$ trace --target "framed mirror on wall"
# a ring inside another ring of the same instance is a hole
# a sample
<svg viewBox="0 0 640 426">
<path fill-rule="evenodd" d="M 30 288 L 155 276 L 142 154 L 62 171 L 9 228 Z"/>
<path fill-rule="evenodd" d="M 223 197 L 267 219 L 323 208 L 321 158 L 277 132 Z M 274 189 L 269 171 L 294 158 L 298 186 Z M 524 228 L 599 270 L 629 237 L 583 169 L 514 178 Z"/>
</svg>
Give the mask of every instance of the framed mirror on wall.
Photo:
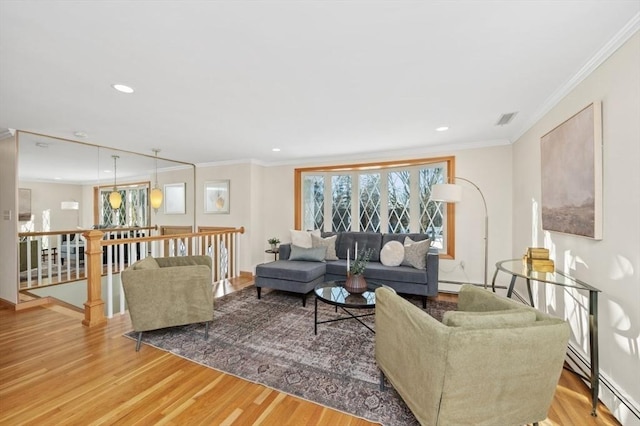
<svg viewBox="0 0 640 426">
<path fill-rule="evenodd" d="M 195 194 L 186 193 L 195 189 L 195 165 L 159 157 L 151 148 L 148 153 L 138 153 L 106 147 L 95 144 L 18 130 L 16 134 L 18 142 L 18 187 L 31 191 L 31 214 L 29 220 L 21 221 L 19 231 L 23 229 L 36 232 L 81 229 L 110 226 L 151 226 L 165 223 L 195 226 L 195 215 L 166 216 L 163 205 L 156 211 L 150 207 L 150 191 L 152 186 L 162 188 L 165 183 L 183 182 L 185 194 L 185 211 L 189 213 L 196 211 L 189 203 L 195 203 Z M 115 210 L 108 199 L 115 186 L 122 202 Z M 62 207 L 71 203 L 75 206 L 73 211 Z"/>
</svg>

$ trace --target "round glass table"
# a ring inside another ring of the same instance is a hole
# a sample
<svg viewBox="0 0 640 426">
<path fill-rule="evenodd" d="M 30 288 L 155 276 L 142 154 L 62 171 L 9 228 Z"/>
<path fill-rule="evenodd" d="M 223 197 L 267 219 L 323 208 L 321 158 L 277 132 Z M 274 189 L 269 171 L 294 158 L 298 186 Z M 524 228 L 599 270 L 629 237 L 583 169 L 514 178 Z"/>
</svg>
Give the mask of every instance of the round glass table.
<svg viewBox="0 0 640 426">
<path fill-rule="evenodd" d="M 314 334 L 317 334 L 317 328 L 318 324 L 333 322 L 351 319 L 355 319 L 370 331 L 376 333 L 373 329 L 363 322 L 360 318 L 374 315 L 376 312 L 373 312 L 356 315 L 348 309 L 375 309 L 375 290 L 383 285 L 369 280 L 367 282 L 367 290 L 362 293 L 351 293 L 344 287 L 345 281 L 333 281 L 321 283 L 314 288 L 315 297 L 314 322 Z M 318 300 L 335 307 L 336 313 L 339 308 L 349 316 L 347 316 L 320 321 L 318 321 Z"/>
</svg>

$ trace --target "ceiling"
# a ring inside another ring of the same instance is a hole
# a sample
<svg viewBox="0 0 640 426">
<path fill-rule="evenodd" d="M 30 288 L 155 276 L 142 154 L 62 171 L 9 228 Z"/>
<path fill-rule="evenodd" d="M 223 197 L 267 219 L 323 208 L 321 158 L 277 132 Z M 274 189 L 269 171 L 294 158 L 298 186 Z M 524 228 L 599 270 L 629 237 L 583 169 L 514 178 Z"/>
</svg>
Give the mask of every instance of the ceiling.
<svg viewBox="0 0 640 426">
<path fill-rule="evenodd" d="M 148 154 L 160 147 L 163 157 L 196 164 L 242 161 L 253 161 L 263 164 L 303 163 L 329 157 L 362 158 L 394 152 L 408 153 L 512 143 L 585 75 L 639 28 L 640 0 L 473 1 L 153 1 L 1 1 L 0 6 L 0 127 L 25 130 Z M 518 112 L 511 124 L 496 126 L 501 114 Z M 133 94 L 122 94 L 111 87 L 119 82 L 135 89 Z M 83 139 L 73 135 L 78 131 L 88 134 Z M 434 130 L 448 125 L 449 131 Z"/>
</svg>

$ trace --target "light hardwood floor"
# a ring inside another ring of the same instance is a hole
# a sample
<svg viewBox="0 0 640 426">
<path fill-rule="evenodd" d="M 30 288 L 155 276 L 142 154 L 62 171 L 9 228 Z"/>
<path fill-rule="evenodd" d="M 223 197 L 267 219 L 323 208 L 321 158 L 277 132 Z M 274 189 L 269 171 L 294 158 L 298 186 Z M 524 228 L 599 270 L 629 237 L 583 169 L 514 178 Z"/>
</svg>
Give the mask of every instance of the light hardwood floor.
<svg viewBox="0 0 640 426">
<path fill-rule="evenodd" d="M 0 425 L 17 425 L 160 424 L 183 425 L 199 424 L 216 425 L 368 425 L 372 423 L 208 368 L 145 345 L 139 353 L 134 350 L 135 342 L 122 336 L 131 326 L 127 315 L 109 320 L 106 326 L 88 329 L 80 324 L 81 314 L 55 304 L 16 312 L 5 306 L 0 306 Z M 615 425 L 619 424 L 602 404 L 597 419 L 590 416 L 588 390 L 573 374 L 564 371 L 548 418 L 542 425 Z M 239 279 L 225 286 L 218 286 L 215 293 L 220 296 L 251 284 L 251 279 Z M 442 300 L 456 300 L 454 295 L 441 295 Z"/>
</svg>

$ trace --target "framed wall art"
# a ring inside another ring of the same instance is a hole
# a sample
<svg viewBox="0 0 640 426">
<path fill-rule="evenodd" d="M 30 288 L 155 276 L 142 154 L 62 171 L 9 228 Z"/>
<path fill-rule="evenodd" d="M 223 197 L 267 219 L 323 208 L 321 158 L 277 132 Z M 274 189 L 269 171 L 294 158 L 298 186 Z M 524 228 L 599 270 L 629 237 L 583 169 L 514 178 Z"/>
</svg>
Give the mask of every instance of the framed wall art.
<svg viewBox="0 0 640 426">
<path fill-rule="evenodd" d="M 204 212 L 209 213 L 228 214 L 230 211 L 230 180 L 218 180 L 216 181 L 209 181 L 204 183 Z"/>
<path fill-rule="evenodd" d="M 602 235 L 602 115 L 600 102 L 594 102 L 586 107 L 546 134 L 541 139 L 541 182 L 542 228 L 546 230 L 582 236 L 600 240 Z"/>
<path fill-rule="evenodd" d="M 186 191 L 185 187 L 187 185 L 184 183 L 164 184 L 164 214 L 186 214 L 186 203 L 185 199 Z"/>
</svg>

